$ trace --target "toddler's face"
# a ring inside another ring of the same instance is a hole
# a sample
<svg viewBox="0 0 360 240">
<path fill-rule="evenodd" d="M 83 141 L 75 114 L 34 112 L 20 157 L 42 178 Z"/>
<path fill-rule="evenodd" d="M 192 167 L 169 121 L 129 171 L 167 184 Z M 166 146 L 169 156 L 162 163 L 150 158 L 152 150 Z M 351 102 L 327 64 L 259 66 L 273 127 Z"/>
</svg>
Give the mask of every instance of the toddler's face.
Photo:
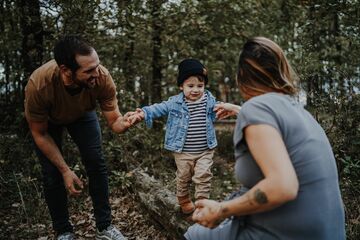
<svg viewBox="0 0 360 240">
<path fill-rule="evenodd" d="M 185 80 L 182 86 L 180 86 L 180 88 L 183 92 L 185 96 L 185 98 L 189 101 L 196 101 L 200 99 L 203 96 L 205 88 L 205 82 L 201 82 L 197 77 L 193 76 L 192 76 Z"/>
</svg>

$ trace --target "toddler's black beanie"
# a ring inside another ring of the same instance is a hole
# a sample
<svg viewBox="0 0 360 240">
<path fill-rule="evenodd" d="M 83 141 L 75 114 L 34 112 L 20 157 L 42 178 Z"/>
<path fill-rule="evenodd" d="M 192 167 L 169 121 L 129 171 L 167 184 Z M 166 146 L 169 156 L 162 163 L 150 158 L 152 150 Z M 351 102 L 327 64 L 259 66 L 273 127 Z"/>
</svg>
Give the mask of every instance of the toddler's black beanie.
<svg viewBox="0 0 360 240">
<path fill-rule="evenodd" d="M 205 79 L 205 85 L 208 82 L 207 71 L 203 64 L 201 64 L 198 60 L 194 59 L 185 59 L 179 64 L 178 69 L 178 75 L 177 82 L 178 86 L 182 85 L 185 80 L 191 76 L 198 75 L 202 75 Z"/>
</svg>

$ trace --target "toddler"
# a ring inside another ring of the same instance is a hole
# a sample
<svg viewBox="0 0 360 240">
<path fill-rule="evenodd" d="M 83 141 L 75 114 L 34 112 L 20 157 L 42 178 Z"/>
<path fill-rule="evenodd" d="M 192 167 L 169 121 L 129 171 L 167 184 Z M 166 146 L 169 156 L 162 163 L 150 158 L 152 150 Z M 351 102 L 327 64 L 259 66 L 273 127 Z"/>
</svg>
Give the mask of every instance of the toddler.
<svg viewBox="0 0 360 240">
<path fill-rule="evenodd" d="M 145 122 L 148 127 L 152 127 L 153 119 L 167 115 L 166 131 L 164 148 L 173 152 L 177 168 L 176 177 L 177 190 L 176 193 L 177 199 L 183 213 L 188 214 L 192 213 L 195 208 L 190 195 L 190 185 L 193 181 L 195 185 L 195 200 L 209 198 L 211 185 L 212 174 L 211 169 L 213 162 L 214 149 L 217 145 L 213 122 L 215 121 L 216 115 L 214 111 L 214 107 L 216 103 L 215 99 L 211 93 L 205 89 L 208 79 L 206 68 L 197 60 L 193 59 L 185 59 L 179 64 L 178 71 L 177 83 L 182 93 L 171 97 L 166 101 L 141 108 L 137 110 L 133 117 L 141 117 Z"/>
</svg>

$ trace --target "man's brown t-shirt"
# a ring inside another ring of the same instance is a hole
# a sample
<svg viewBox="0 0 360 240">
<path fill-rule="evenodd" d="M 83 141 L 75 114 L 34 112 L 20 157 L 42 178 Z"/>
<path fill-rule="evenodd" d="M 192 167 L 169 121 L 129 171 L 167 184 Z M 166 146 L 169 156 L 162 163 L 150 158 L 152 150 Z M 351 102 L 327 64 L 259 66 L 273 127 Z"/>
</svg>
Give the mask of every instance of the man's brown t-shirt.
<svg viewBox="0 0 360 240">
<path fill-rule="evenodd" d="M 70 123 L 80 118 L 85 112 L 95 110 L 97 100 L 102 111 L 111 111 L 117 108 L 116 90 L 115 85 L 111 76 L 107 69 L 101 65 L 99 65 L 99 75 L 94 88 L 90 89 L 83 88 L 79 94 L 72 95 L 67 91 L 61 78 L 59 68 L 55 60 L 51 60 L 34 71 L 30 77 L 25 89 L 25 115 L 28 120 L 37 122 L 44 121 L 50 121 L 56 124 L 65 124 Z"/>
</svg>

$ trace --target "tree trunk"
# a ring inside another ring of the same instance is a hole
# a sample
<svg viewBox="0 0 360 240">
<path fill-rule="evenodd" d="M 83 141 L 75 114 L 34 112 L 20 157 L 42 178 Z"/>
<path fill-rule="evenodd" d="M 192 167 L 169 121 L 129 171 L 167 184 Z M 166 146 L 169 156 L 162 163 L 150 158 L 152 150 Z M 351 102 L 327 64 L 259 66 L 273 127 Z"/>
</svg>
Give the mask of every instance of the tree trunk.
<svg viewBox="0 0 360 240">
<path fill-rule="evenodd" d="M 20 92 L 23 92 L 25 86 L 28 78 L 32 72 L 42 64 L 43 52 L 43 28 L 40 13 L 40 5 L 38 0 L 18 0 L 18 7 L 21 11 L 20 21 L 22 32 L 23 37 L 22 44 L 22 54 L 24 74 L 25 80 L 18 86 L 21 87 Z M 23 101 L 23 95 L 21 95 L 21 104 Z"/>
<path fill-rule="evenodd" d="M 309 107 L 313 107 L 314 103 L 314 98 L 316 93 L 314 87 L 315 83 L 314 80 L 315 76 L 314 75 L 310 75 L 309 77 L 308 75 L 306 80 L 307 86 L 307 92 L 306 90 L 307 96 L 307 104 Z M 309 20 L 312 22 L 316 22 L 315 13 L 315 9 L 314 5 L 310 5 L 308 15 Z M 318 40 L 313 30 L 310 34 L 311 36 L 311 43 L 312 47 L 316 46 L 316 43 Z"/>
<path fill-rule="evenodd" d="M 176 239 L 180 239 L 190 225 L 190 223 L 186 221 L 181 213 L 180 207 L 177 203 L 176 197 L 174 193 L 170 191 L 160 183 L 152 177 L 151 177 L 142 170 L 135 170 L 134 173 L 135 183 L 133 186 L 133 190 L 137 195 L 139 199 L 141 204 L 145 210 L 150 216 L 151 220 L 165 229 L 169 237 Z"/>
<path fill-rule="evenodd" d="M 333 71 L 337 73 L 342 63 L 342 47 L 340 43 L 339 45 L 340 30 L 339 21 L 339 17 L 337 12 L 333 12 L 333 20 L 331 28 L 331 34 L 334 36 L 330 39 L 335 39 L 335 41 L 332 40 L 332 43 L 335 44 L 335 49 L 336 51 L 333 58 L 335 63 L 335 66 L 333 67 Z M 345 80 L 343 74 L 339 74 L 338 84 L 338 89 L 340 92 L 341 97 L 346 95 L 346 87 Z"/>
<path fill-rule="evenodd" d="M 162 23 L 160 18 L 160 14 L 161 8 L 163 1 L 161 0 L 154 0 L 151 4 L 152 29 L 152 79 L 150 88 L 151 90 L 151 103 L 161 102 L 161 82 L 162 78 L 161 67 L 161 41 Z"/>
<path fill-rule="evenodd" d="M 124 65 L 123 70 L 125 81 L 125 88 L 127 92 L 135 93 L 135 79 L 136 69 L 134 61 L 135 39 L 135 28 L 131 18 L 133 14 L 133 9 L 131 1 L 117 1 L 118 7 L 119 8 L 118 17 L 121 24 L 121 28 L 124 29 L 127 44 L 124 47 L 124 59 L 123 57 Z"/>
</svg>

